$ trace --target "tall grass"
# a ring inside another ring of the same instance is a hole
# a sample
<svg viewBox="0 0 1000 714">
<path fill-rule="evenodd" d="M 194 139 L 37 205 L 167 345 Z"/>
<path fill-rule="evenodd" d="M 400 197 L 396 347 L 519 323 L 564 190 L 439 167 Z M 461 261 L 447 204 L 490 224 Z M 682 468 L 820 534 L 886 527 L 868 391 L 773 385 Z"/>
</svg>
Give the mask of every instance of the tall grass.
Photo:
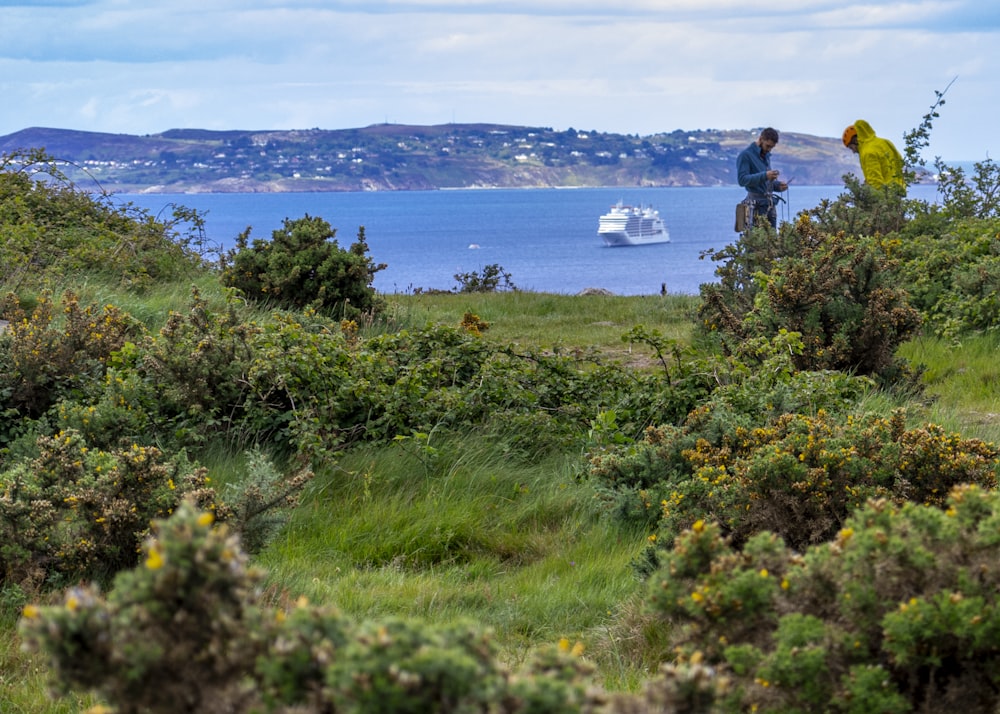
<svg viewBox="0 0 1000 714">
<path fill-rule="evenodd" d="M 641 586 L 628 567 L 646 539 L 643 533 L 627 531 L 603 518 L 595 506 L 592 488 L 579 480 L 575 460 L 559 454 L 533 464 L 513 462 L 474 435 L 437 446 L 433 453 L 403 453 L 397 448 L 372 449 L 346 457 L 339 468 L 317 478 L 280 542 L 274 544 L 258 561 L 268 570 L 275 598 L 305 594 L 313 601 L 334 604 L 346 614 L 362 620 L 398 615 L 437 622 L 471 619 L 493 628 L 507 659 L 518 661 L 532 648 L 566 638 L 588 644 L 600 641 L 596 634 L 611 621 L 615 608 Z"/>
<path fill-rule="evenodd" d="M 966 337 L 959 342 L 926 336 L 914 340 L 901 347 L 900 354 L 914 366 L 923 369 L 922 380 L 926 389 L 926 399 L 917 407 L 926 419 L 968 436 L 1000 444 L 1000 359 L 996 358 L 1000 350 L 1000 334 L 994 333 Z"/>
</svg>

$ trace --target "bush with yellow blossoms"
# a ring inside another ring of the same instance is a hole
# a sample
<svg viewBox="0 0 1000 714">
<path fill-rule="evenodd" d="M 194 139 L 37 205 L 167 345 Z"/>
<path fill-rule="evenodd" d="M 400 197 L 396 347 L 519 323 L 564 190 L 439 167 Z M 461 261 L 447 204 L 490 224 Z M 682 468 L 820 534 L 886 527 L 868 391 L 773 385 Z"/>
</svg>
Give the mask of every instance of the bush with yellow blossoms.
<svg viewBox="0 0 1000 714">
<path fill-rule="evenodd" d="M 48 658 L 56 692 L 91 691 L 119 714 L 173 714 L 184 711 L 224 712 L 490 712 L 495 714 L 633 712 L 669 711 L 651 703 L 711 696 L 712 683 L 668 676 L 643 699 L 610 698 L 590 683 L 592 668 L 583 655 L 582 646 L 563 641 L 532 654 L 516 672 L 501 662 L 489 631 L 471 624 L 429 625 L 414 621 L 353 622 L 329 607 L 313 607 L 303 597 L 286 608 L 269 607 L 261 602 L 262 573 L 249 567 L 237 537 L 206 512 L 185 501 L 169 519 L 157 521 L 136 569 L 119 574 L 106 596 L 95 586 L 77 586 L 65 592 L 59 604 L 26 606 L 18 627 L 26 647 Z"/>
<path fill-rule="evenodd" d="M 105 579 L 137 563 L 142 540 L 152 519 L 168 516 L 184 498 L 193 498 L 206 507 L 215 505 L 215 493 L 208 485 L 207 470 L 193 466 L 180 455 L 168 457 L 155 447 L 135 445 L 104 450 L 90 447 L 79 431 L 68 430 L 37 439 L 38 455 L 0 473 L 0 577 L 6 583 L 17 584 L 28 590 L 84 579 Z"/>
<path fill-rule="evenodd" d="M 799 550 L 834 538 L 851 512 L 871 498 L 885 498 L 898 505 L 910 501 L 940 507 L 951 488 L 968 482 L 995 489 L 1000 462 L 995 445 L 947 432 L 934 423 L 908 429 L 902 410 L 888 417 L 832 415 L 820 409 L 815 415 L 783 414 L 753 427 L 725 405 L 717 403 L 691 412 L 683 428 L 665 427 L 648 430 L 644 442 L 612 451 L 592 460 L 591 473 L 607 501 L 621 514 L 645 519 L 658 535 L 637 567 L 644 573 L 655 567 L 661 549 L 671 546 L 675 536 L 698 519 L 717 522 L 736 548 L 765 529 L 778 535 L 790 546 Z"/>
<path fill-rule="evenodd" d="M 877 500 L 854 512 L 832 540 L 797 553 L 771 532 L 754 535 L 740 551 L 732 547 L 717 524 L 699 521 L 680 536 L 649 583 L 649 607 L 669 630 L 681 659 L 695 657 L 730 680 L 727 711 L 907 712 L 912 711 L 993 712 L 1000 703 L 1000 566 L 1000 492 L 973 486 L 959 486 L 950 493 L 942 507 Z"/>
</svg>

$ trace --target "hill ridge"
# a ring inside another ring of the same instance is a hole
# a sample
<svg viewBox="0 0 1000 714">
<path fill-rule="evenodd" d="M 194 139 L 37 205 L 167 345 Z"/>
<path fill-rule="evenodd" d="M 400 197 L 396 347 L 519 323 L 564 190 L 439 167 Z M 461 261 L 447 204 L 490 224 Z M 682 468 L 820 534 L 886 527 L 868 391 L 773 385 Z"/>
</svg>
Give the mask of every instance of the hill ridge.
<svg viewBox="0 0 1000 714">
<path fill-rule="evenodd" d="M 0 152 L 6 154 L 25 149 L 42 149 L 65 166 L 65 174 L 86 191 L 88 184 L 107 191 L 176 193 L 223 192 L 427 190 L 447 188 L 491 188 L 581 186 L 736 186 L 735 163 L 737 153 L 759 134 L 759 129 L 673 131 L 646 136 L 485 123 L 424 125 L 384 124 L 349 129 L 223 130 L 176 128 L 149 135 L 118 134 L 34 126 L 0 137 Z M 785 131 L 771 161 L 800 185 L 828 185 L 840 183 L 844 173 L 860 173 L 856 158 L 844 149 L 839 139 Z"/>
</svg>

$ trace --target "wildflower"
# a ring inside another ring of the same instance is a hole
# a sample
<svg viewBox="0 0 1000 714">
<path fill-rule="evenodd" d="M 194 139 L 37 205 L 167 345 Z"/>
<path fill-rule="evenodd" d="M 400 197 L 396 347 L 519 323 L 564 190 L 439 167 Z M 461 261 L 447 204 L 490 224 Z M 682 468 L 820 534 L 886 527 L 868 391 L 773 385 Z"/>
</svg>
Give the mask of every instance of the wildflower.
<svg viewBox="0 0 1000 714">
<path fill-rule="evenodd" d="M 695 533 L 699 533 L 703 532 L 705 525 L 703 520 L 699 519 L 692 525 L 692 529 Z"/>
<path fill-rule="evenodd" d="M 34 619 L 38 617 L 40 613 L 39 609 L 36 605 L 29 604 L 24 607 L 22 611 L 23 617 L 27 619 Z"/>
<path fill-rule="evenodd" d="M 213 514 L 207 512 L 200 515 L 197 521 L 198 525 L 205 527 L 210 526 L 214 522 L 214 518 Z"/>
<path fill-rule="evenodd" d="M 151 547 L 145 564 L 148 569 L 152 570 L 156 570 L 162 567 L 165 562 L 157 547 Z"/>
</svg>

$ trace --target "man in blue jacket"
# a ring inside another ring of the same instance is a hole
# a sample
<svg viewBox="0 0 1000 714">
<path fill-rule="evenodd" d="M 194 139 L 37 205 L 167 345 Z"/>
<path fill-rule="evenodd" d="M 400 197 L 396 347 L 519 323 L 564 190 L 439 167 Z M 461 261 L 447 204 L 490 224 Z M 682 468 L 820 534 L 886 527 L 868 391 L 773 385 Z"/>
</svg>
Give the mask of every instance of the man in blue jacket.
<svg viewBox="0 0 1000 714">
<path fill-rule="evenodd" d="M 739 154 L 737 161 L 737 170 L 738 184 L 747 189 L 747 200 L 752 204 L 754 221 L 757 216 L 766 216 L 772 228 L 777 226 L 776 198 L 773 193 L 787 190 L 787 183 L 778 181 L 779 171 L 770 168 L 770 154 L 779 139 L 778 131 L 769 127 L 762 130 L 758 138 Z"/>
</svg>

